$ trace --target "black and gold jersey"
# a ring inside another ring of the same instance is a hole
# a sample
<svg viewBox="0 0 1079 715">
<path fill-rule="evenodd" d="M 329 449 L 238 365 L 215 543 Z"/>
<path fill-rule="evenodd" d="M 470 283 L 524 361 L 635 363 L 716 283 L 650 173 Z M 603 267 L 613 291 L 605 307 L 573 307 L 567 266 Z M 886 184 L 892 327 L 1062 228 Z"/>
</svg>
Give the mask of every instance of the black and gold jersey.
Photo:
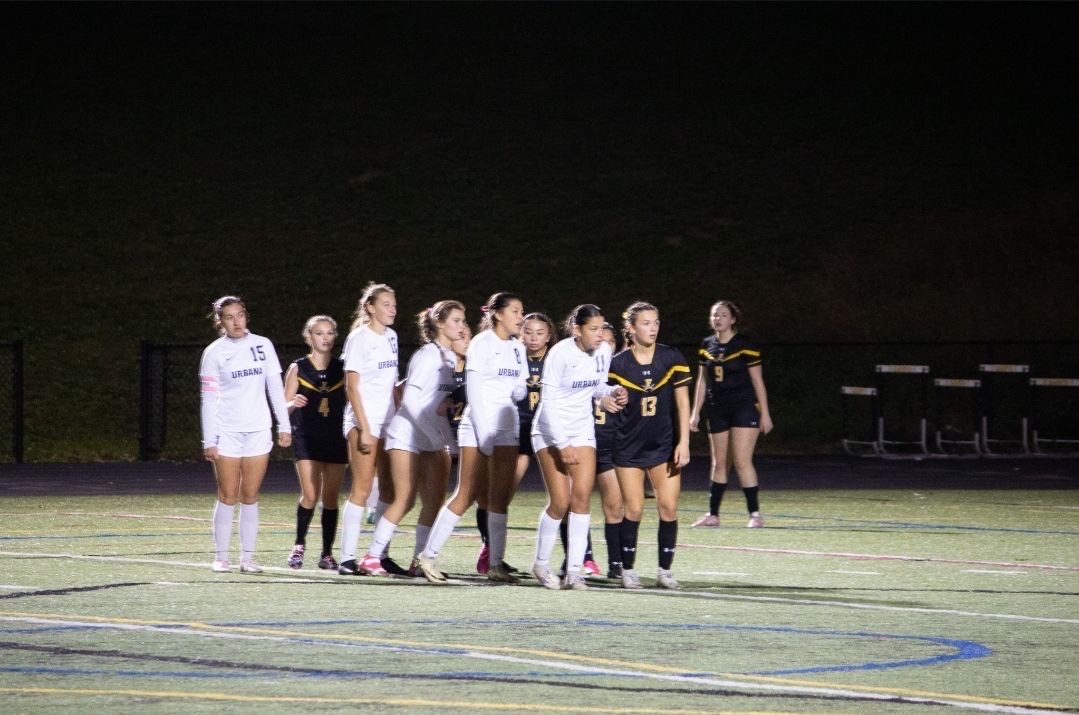
<svg viewBox="0 0 1079 715">
<path fill-rule="evenodd" d="M 518 402 L 519 419 L 521 423 L 532 423 L 541 394 L 541 388 L 540 384 L 544 362 L 549 351 L 549 347 L 545 347 L 542 353 L 537 357 L 527 356 L 527 362 L 528 368 L 527 393 L 525 397 Z"/>
<path fill-rule="evenodd" d="M 608 416 L 614 423 L 614 465 L 621 466 L 649 467 L 669 461 L 673 453 L 675 429 L 675 409 L 674 390 L 691 382 L 692 377 L 689 366 L 679 350 L 663 344 L 657 344 L 650 364 L 640 364 L 628 348 L 612 358 L 609 374 L 609 382 L 626 388 L 629 398 L 625 407 L 617 414 Z"/>
<path fill-rule="evenodd" d="M 699 363 L 704 369 L 707 388 L 707 402 L 712 405 L 725 406 L 738 403 L 755 401 L 755 395 L 748 368 L 762 364 L 761 350 L 748 338 L 740 334 L 735 334 L 727 343 L 723 343 L 714 335 L 706 337 L 702 340 L 698 353 Z"/>
</svg>

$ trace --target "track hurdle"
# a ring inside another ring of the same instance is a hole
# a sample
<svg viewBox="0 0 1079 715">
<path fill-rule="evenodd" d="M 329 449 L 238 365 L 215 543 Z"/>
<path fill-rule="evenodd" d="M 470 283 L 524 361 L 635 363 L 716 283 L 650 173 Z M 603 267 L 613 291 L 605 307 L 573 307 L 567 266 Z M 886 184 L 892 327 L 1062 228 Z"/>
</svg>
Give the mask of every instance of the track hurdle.
<svg viewBox="0 0 1079 715">
<path fill-rule="evenodd" d="M 979 398 L 980 380 L 974 379 L 949 379 L 939 378 L 933 380 L 935 438 L 936 452 L 941 456 L 960 456 L 963 449 L 969 449 L 971 456 L 981 455 Z"/>
<path fill-rule="evenodd" d="M 880 414 L 876 387 L 840 386 L 843 429 L 842 446 L 845 452 L 852 456 L 879 456 L 878 439 L 878 423 Z"/>
<path fill-rule="evenodd" d="M 927 443 L 927 426 L 929 379 L 929 365 L 891 365 L 875 365 L 880 414 L 878 418 L 877 447 L 881 456 L 923 456 L 929 454 Z M 916 453 L 894 451 L 895 447 L 906 448 L 916 448 Z"/>
<path fill-rule="evenodd" d="M 1019 364 L 980 364 L 979 369 L 981 376 L 981 417 L 980 436 L 982 453 L 989 456 L 998 456 L 1002 454 L 1031 454 L 1028 436 L 1030 402 L 1029 365 Z"/>
<path fill-rule="evenodd" d="M 1065 378 L 1030 378 L 1029 382 L 1032 394 L 1031 417 L 1031 441 L 1034 454 L 1041 455 L 1066 453 L 1073 454 L 1079 451 L 1079 389 L 1079 379 Z M 1065 446 L 1064 450 L 1051 450 L 1056 446 Z"/>
</svg>

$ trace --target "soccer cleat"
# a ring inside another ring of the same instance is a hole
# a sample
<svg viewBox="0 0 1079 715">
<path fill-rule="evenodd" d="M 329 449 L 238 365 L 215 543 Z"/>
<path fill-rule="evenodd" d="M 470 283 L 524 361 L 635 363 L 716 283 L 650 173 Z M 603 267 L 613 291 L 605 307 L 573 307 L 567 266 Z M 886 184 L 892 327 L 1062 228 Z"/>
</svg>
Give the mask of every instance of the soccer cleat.
<svg viewBox="0 0 1079 715">
<path fill-rule="evenodd" d="M 535 564 L 533 567 L 532 572 L 543 587 L 558 591 L 561 587 L 561 582 L 550 570 L 548 566 Z"/>
<path fill-rule="evenodd" d="M 634 569 L 623 568 L 621 577 L 623 589 L 638 590 L 643 588 L 640 580 Z"/>
<path fill-rule="evenodd" d="M 621 580 L 623 569 L 621 563 L 610 564 L 607 574 L 607 579 L 612 580 Z"/>
<path fill-rule="evenodd" d="M 302 568 L 305 549 L 305 546 L 301 544 L 295 544 L 287 561 L 288 568 L 295 570 Z"/>
<path fill-rule="evenodd" d="M 375 525 L 376 523 L 375 514 L 375 510 L 368 510 L 368 512 L 365 519 L 365 523 L 369 525 Z"/>
<path fill-rule="evenodd" d="M 587 560 L 583 562 L 581 570 L 583 575 L 586 577 L 595 576 L 599 576 L 601 572 L 600 568 L 594 560 Z"/>
<path fill-rule="evenodd" d="M 509 564 L 504 560 L 501 563 L 502 568 L 511 574 L 522 574 L 523 572 L 513 566 Z"/>
<path fill-rule="evenodd" d="M 426 579 L 432 583 L 444 583 L 447 579 L 446 575 L 437 568 L 434 558 L 428 557 L 421 553 L 420 555 L 416 557 L 415 562 L 419 570 Z"/>
<path fill-rule="evenodd" d="M 356 559 L 349 559 L 340 563 L 338 567 L 338 573 L 341 575 L 359 575 L 359 568 Z"/>
<path fill-rule="evenodd" d="M 382 567 L 388 575 L 403 576 L 408 576 L 409 572 L 401 566 L 389 556 L 384 556 L 379 560 Z"/>
<path fill-rule="evenodd" d="M 359 573 L 363 575 L 378 576 L 387 576 L 388 572 L 381 564 L 381 559 L 367 552 L 359 562 L 358 567 Z"/>
<path fill-rule="evenodd" d="M 569 590 L 588 590 L 589 588 L 581 572 L 568 572 L 562 583 L 562 588 Z"/>
<path fill-rule="evenodd" d="M 487 575 L 488 579 L 495 582 L 511 584 L 520 584 L 519 580 L 507 567 L 503 562 L 502 564 L 494 565 L 489 568 Z"/>
<path fill-rule="evenodd" d="M 692 523 L 691 528 L 703 527 L 718 528 L 720 525 L 720 519 L 718 515 L 708 513 L 702 516 Z"/>
<path fill-rule="evenodd" d="M 251 559 L 249 559 L 240 561 L 240 571 L 243 573 L 262 573 L 263 569 Z"/>
<path fill-rule="evenodd" d="M 212 571 L 216 573 L 226 573 L 230 572 L 230 562 L 226 559 L 224 560 L 214 560 L 212 567 Z"/>
<path fill-rule="evenodd" d="M 676 590 L 680 588 L 679 582 L 674 578 L 671 569 L 657 569 L 656 585 L 661 588 L 673 590 Z"/>
<path fill-rule="evenodd" d="M 486 542 L 482 546 L 477 558 L 476 565 L 476 570 L 478 574 L 483 575 L 487 574 L 489 569 L 489 548 Z"/>
<path fill-rule="evenodd" d="M 418 560 L 414 558 L 411 563 L 407 571 L 407 575 L 410 577 L 422 576 L 422 573 L 419 568 Z"/>
<path fill-rule="evenodd" d="M 753 512 L 750 514 L 750 518 L 747 524 L 747 528 L 763 528 L 764 524 L 763 520 L 759 512 Z"/>
<path fill-rule="evenodd" d="M 332 554 L 323 554 L 318 563 L 318 568 L 324 570 L 337 570 L 339 566 Z"/>
</svg>

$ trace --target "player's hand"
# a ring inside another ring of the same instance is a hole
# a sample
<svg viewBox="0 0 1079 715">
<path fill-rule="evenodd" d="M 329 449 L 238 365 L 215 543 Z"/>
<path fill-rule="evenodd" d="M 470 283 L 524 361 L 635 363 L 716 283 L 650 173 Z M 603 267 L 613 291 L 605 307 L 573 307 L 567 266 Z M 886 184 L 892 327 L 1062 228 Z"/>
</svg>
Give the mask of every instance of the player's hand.
<svg viewBox="0 0 1079 715">
<path fill-rule="evenodd" d="M 690 432 L 699 432 L 699 415 L 691 415 L 689 422 L 689 428 Z"/>
<path fill-rule="evenodd" d="M 772 420 L 769 415 L 762 415 L 760 421 L 760 428 L 761 434 L 766 435 L 771 432 L 774 426 Z"/>
<path fill-rule="evenodd" d="M 563 463 L 568 466 L 573 466 L 579 464 L 579 459 L 576 448 L 568 444 L 566 447 L 559 448 L 560 456 Z"/>
<path fill-rule="evenodd" d="M 296 409 L 301 408 L 307 405 L 308 401 L 307 397 L 301 394 L 297 394 L 292 400 L 289 404 L 290 409 Z"/>
<path fill-rule="evenodd" d="M 288 448 L 292 443 L 292 434 L 288 432 L 278 432 L 277 444 L 282 448 Z"/>
<path fill-rule="evenodd" d="M 376 446 L 376 441 L 368 431 L 361 430 L 359 436 L 358 448 L 360 453 L 364 455 L 372 454 Z"/>
<path fill-rule="evenodd" d="M 624 407 L 624 403 L 619 404 L 614 396 L 605 396 L 600 399 L 600 405 L 603 410 L 609 413 L 616 413 L 621 411 Z"/>
<path fill-rule="evenodd" d="M 681 443 L 675 447 L 672 462 L 675 467 L 680 469 L 690 463 L 690 455 L 688 445 Z"/>
<path fill-rule="evenodd" d="M 204 449 L 203 453 L 204 457 L 207 461 L 215 462 L 219 455 L 218 446 L 212 446 Z"/>
<path fill-rule="evenodd" d="M 625 406 L 628 402 L 628 392 L 623 386 L 619 386 L 611 393 L 618 405 Z"/>
</svg>

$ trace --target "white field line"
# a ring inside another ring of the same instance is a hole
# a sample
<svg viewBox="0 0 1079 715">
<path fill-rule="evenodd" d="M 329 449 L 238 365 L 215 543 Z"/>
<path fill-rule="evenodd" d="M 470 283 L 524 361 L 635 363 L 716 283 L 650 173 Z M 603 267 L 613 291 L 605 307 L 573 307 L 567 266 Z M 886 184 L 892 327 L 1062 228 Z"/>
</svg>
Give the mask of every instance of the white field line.
<svg viewBox="0 0 1079 715">
<path fill-rule="evenodd" d="M 709 591 L 692 591 L 688 590 L 666 591 L 649 589 L 637 591 L 627 591 L 624 595 L 638 597 L 695 597 L 797 605 L 810 605 L 831 608 L 950 615 L 966 617 L 1079 625 L 1079 619 L 1071 619 L 1014 614 L 978 612 L 948 609 L 889 606 L 854 602 L 716 593 Z M 175 567 L 195 568 L 205 570 L 209 568 L 209 562 L 191 562 L 111 556 L 93 556 L 74 554 L 18 552 L 0 551 L 0 557 L 69 559 L 78 560 L 160 565 Z M 304 573 L 305 579 L 340 577 L 335 572 L 311 571 Z M 291 574 L 296 572 L 284 567 L 263 566 L 264 571 Z M 451 579 L 447 585 L 472 585 L 468 582 Z M 399 578 L 398 583 L 403 584 L 410 582 Z"/>
<path fill-rule="evenodd" d="M 852 575 L 879 576 L 883 574 L 881 572 L 869 571 L 840 570 L 834 570 L 825 572 L 828 573 Z"/>
<path fill-rule="evenodd" d="M 644 669 L 604 667 L 557 659 L 558 653 L 545 653 L 543 658 L 516 656 L 470 649 L 459 645 L 415 644 L 392 641 L 379 642 L 372 638 L 352 639 L 317 634 L 280 631 L 278 636 L 265 633 L 277 629 L 232 627 L 214 627 L 204 624 L 193 627 L 182 624 L 94 621 L 84 621 L 60 617 L 25 614 L 6 614 L 0 611 L 0 621 L 148 632 L 199 637 L 292 643 L 314 639 L 321 645 L 421 653 L 441 658 L 450 657 L 473 659 L 628 678 L 639 678 L 765 693 L 786 693 L 855 699 L 941 705 L 992 713 L 1014 713 L 1020 715 L 1040 715 L 1060 712 L 1060 707 L 1047 704 L 994 701 L 984 698 L 896 689 L 860 689 L 856 686 L 831 686 L 812 684 L 785 684 L 781 678 L 763 678 L 740 680 L 708 675 L 689 675 Z"/>
<path fill-rule="evenodd" d="M 837 552 L 757 547 L 684 544 L 679 543 L 678 547 L 785 555 L 814 556 L 871 561 L 875 560 L 886 561 L 884 560 L 990 566 L 1026 569 L 1036 569 L 1075 572 L 1079 572 L 1079 567 L 1044 564 L 955 559 L 903 555 L 871 554 L 852 552 Z"/>
<path fill-rule="evenodd" d="M 1026 572 L 1018 571 L 994 570 L 988 569 L 964 569 L 962 573 L 998 575 L 1028 575 Z"/>
</svg>

